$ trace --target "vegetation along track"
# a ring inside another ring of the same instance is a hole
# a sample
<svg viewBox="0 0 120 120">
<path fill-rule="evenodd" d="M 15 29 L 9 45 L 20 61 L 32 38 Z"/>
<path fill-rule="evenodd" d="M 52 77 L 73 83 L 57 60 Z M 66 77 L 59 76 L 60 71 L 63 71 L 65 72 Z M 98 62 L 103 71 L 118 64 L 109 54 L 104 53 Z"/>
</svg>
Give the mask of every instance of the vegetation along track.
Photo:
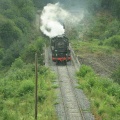
<svg viewBox="0 0 120 120">
<path fill-rule="evenodd" d="M 71 62 L 71 64 L 68 63 L 68 65 L 62 65 L 60 64 L 56 65 L 51 59 L 51 54 L 50 49 L 49 47 L 45 49 L 45 62 L 46 66 L 48 66 L 57 74 L 56 85 L 57 83 L 59 87 L 57 89 L 58 93 L 58 97 L 56 106 L 56 110 L 58 115 L 59 120 L 94 120 L 94 119 L 93 115 L 89 112 L 90 108 L 89 103 L 87 99 L 83 93 L 82 90 L 76 88 L 77 84 L 76 80 L 75 79 L 75 72 L 76 70 L 75 63 Z M 74 60 L 74 57 L 73 58 Z"/>
</svg>

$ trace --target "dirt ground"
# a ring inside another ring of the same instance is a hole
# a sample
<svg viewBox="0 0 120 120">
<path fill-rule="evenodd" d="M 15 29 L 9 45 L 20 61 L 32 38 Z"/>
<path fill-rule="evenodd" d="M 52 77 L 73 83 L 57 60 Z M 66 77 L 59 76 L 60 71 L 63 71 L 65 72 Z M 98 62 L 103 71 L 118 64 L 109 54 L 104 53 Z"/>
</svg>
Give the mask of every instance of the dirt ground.
<svg viewBox="0 0 120 120">
<path fill-rule="evenodd" d="M 91 66 L 97 74 L 101 76 L 110 77 L 114 70 L 117 69 L 118 66 L 120 66 L 120 54 L 118 53 L 109 55 L 101 54 L 96 54 L 98 55 L 94 54 L 87 54 L 81 55 L 83 56 L 78 55 L 78 58 L 81 64 L 85 64 Z"/>
</svg>

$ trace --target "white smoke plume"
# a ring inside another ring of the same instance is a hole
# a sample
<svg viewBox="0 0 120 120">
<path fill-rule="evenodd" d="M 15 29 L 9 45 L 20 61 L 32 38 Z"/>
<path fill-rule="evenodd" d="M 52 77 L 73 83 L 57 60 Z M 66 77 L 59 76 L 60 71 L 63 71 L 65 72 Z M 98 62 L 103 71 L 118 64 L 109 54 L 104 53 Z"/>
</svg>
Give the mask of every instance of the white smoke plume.
<svg viewBox="0 0 120 120">
<path fill-rule="evenodd" d="M 46 35 L 51 38 L 56 36 L 65 34 L 65 29 L 64 25 L 67 24 L 76 24 L 76 22 L 78 22 L 82 19 L 74 16 L 70 13 L 62 8 L 59 3 L 53 4 L 49 4 L 51 3 L 47 4 L 44 8 L 42 12 L 42 14 L 40 18 L 41 20 L 41 24 L 40 28 L 42 32 Z"/>
</svg>

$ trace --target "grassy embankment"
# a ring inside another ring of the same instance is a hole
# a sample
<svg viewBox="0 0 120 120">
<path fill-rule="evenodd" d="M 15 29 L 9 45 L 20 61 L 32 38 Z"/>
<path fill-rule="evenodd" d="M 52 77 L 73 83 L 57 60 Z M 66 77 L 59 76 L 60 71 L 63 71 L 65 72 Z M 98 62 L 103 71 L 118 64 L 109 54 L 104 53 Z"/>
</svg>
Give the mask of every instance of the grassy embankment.
<svg viewBox="0 0 120 120">
<path fill-rule="evenodd" d="M 85 93 L 88 97 L 91 103 L 91 109 L 94 115 L 96 120 L 119 120 L 120 116 L 120 112 L 119 114 L 120 108 L 120 85 L 107 78 L 104 78 L 97 75 L 96 74 L 91 67 L 84 65 L 82 65 L 80 69 L 77 73 L 78 81 L 79 84 L 78 88 L 83 89 Z"/>
<path fill-rule="evenodd" d="M 56 118 L 54 107 L 55 92 L 54 92 L 52 80 L 54 79 L 54 77 L 53 73 L 51 73 L 49 69 L 48 69 L 41 65 L 43 65 L 43 56 L 40 55 L 43 53 L 43 45 L 45 42 L 44 38 L 40 34 L 35 25 L 35 12 L 37 8 L 35 8 L 35 3 L 38 1 L 26 0 L 28 1 L 22 0 L 1 0 L 0 3 L 0 58 L 0 120 L 34 120 L 34 81 L 35 77 L 34 72 L 35 74 L 34 62 L 34 58 L 36 51 L 38 54 L 38 59 L 39 67 L 38 76 L 39 80 L 38 85 L 38 120 L 55 120 Z M 41 6 L 41 1 L 40 4 Z"/>
<path fill-rule="evenodd" d="M 120 118 L 120 31 L 119 27 L 120 27 L 120 20 L 111 15 L 112 14 L 108 11 L 101 11 L 103 12 L 98 12 L 93 16 L 86 16 L 82 22 L 81 24 L 82 26 L 84 22 L 84 25 L 83 27 L 79 26 L 80 32 L 79 31 L 80 37 L 71 41 L 76 54 L 77 54 L 79 59 L 81 63 L 85 64 L 86 65 L 82 65 L 80 69 L 77 73 L 78 82 L 79 84 L 78 88 L 83 89 L 83 90 L 88 97 L 91 103 L 91 107 L 92 111 L 95 116 L 96 120 L 119 120 Z"/>
<path fill-rule="evenodd" d="M 117 69 L 118 70 L 113 71 L 113 73 L 111 73 L 111 79 L 106 77 L 101 77 L 94 72 L 94 71 L 91 67 L 86 65 L 82 65 L 80 69 L 77 73 L 78 81 L 79 85 L 78 88 L 83 89 L 83 90 L 88 97 L 91 103 L 91 107 L 92 111 L 95 116 L 96 120 L 119 120 L 120 116 L 120 112 L 119 114 L 120 108 L 120 84 L 119 86 L 120 81 L 119 76 L 120 76 L 120 72 L 119 65 Z M 96 55 L 99 59 L 99 57 L 106 56 L 106 58 L 109 56 L 115 55 L 119 55 L 119 51 L 118 46 L 116 50 L 116 46 L 120 44 L 115 45 L 115 47 L 112 46 L 115 44 L 111 44 L 111 37 L 110 39 L 103 41 L 101 45 L 101 43 L 99 40 L 85 41 L 73 41 L 73 44 L 72 44 L 77 55 L 84 59 L 88 59 L 86 56 L 92 55 L 93 59 Z M 104 71 L 104 66 L 103 69 Z M 114 62 L 113 60 L 112 62 Z M 117 62 L 119 62 L 118 60 Z M 106 67 L 105 69 L 107 69 Z"/>
<path fill-rule="evenodd" d="M 34 88 L 35 84 L 34 83 L 35 77 L 34 72 L 35 72 L 34 68 L 34 64 L 25 64 L 22 60 L 21 58 L 17 58 L 10 68 L 4 75 L 4 73 L 0 73 L 2 74 L 2 77 L 0 77 L 0 86 L 1 84 L 0 91 L 1 91 L 0 94 L 0 119 L 3 120 L 19 120 L 23 119 L 28 120 L 34 120 Z M 53 73 L 47 68 L 46 68 L 43 66 L 39 66 L 38 73 L 38 120 L 56 120 L 55 110 L 54 105 L 55 95 L 53 83 L 52 83 L 55 77 Z"/>
</svg>

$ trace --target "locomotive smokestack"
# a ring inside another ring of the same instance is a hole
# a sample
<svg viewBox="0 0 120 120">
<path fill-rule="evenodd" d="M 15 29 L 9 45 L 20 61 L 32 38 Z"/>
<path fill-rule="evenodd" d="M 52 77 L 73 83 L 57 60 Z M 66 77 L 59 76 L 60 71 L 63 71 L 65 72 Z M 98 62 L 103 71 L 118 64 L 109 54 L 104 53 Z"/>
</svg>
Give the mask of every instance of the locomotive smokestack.
<svg viewBox="0 0 120 120">
<path fill-rule="evenodd" d="M 43 33 L 51 38 L 59 35 L 63 35 L 65 32 L 64 26 L 61 21 L 65 21 L 63 20 L 68 16 L 68 12 L 62 9 L 59 5 L 59 3 L 55 4 L 49 4 L 51 3 L 47 4 L 47 6 L 45 6 L 42 12 L 41 18 L 41 22 L 42 24 L 40 28 Z"/>
</svg>

